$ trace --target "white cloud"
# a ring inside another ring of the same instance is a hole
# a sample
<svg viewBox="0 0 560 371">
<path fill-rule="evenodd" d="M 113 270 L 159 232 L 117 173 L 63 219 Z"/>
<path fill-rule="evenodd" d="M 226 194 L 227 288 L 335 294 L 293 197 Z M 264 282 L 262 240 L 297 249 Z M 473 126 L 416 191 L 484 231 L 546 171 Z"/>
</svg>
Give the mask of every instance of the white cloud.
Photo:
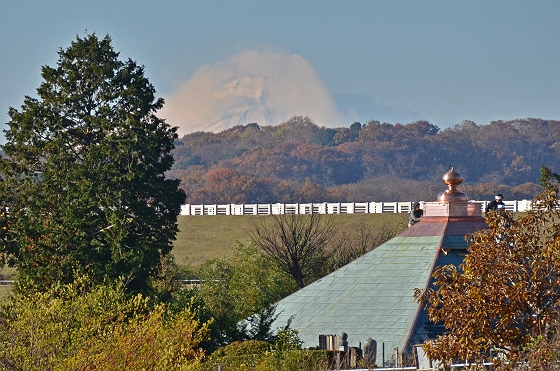
<svg viewBox="0 0 560 371">
<path fill-rule="evenodd" d="M 319 126 L 338 127 L 348 125 L 336 109 L 332 97 L 310 63 L 299 55 L 274 52 L 247 51 L 211 65 L 205 65 L 197 69 L 189 79 L 175 92 L 165 98 L 166 103 L 160 114 L 169 124 L 180 127 L 178 132 L 180 136 L 196 131 L 220 131 L 236 125 L 243 125 L 255 122 L 261 125 L 276 125 L 286 121 L 294 115 L 305 115 L 311 117 Z"/>
</svg>

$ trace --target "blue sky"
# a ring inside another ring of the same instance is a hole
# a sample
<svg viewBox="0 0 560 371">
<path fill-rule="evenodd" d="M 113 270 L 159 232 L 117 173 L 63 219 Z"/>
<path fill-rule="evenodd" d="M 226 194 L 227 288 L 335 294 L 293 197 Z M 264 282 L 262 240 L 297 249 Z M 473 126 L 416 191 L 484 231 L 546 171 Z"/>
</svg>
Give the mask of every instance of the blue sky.
<svg viewBox="0 0 560 371">
<path fill-rule="evenodd" d="M 322 126 L 348 126 L 354 121 L 366 122 L 372 119 L 394 123 L 407 123 L 423 118 L 443 129 L 467 119 L 483 125 L 495 120 L 534 117 L 560 120 L 560 1 L 477 1 L 430 0 L 420 1 L 325 1 L 208 0 L 192 1 L 30 1 L 3 1 L 0 19 L 0 124 L 8 121 L 8 106 L 20 107 L 25 95 L 33 95 L 41 82 L 40 71 L 42 65 L 56 66 L 58 48 L 67 48 L 75 37 L 94 32 L 100 36 L 110 35 L 122 59 L 131 58 L 146 67 L 146 75 L 169 104 L 166 114 L 188 131 L 189 122 L 181 122 L 183 116 L 198 107 L 188 100 L 196 97 L 208 105 L 205 112 L 224 110 L 225 100 L 211 100 L 217 93 L 209 88 L 246 84 L 243 91 L 227 101 L 228 109 L 219 115 L 238 115 L 240 102 L 254 110 L 252 98 L 269 99 L 260 110 L 272 120 L 279 120 L 290 114 L 308 114 Z M 298 97 L 300 105 L 292 110 L 291 101 L 281 98 L 290 94 Z M 212 120 L 227 125 L 215 114 Z M 192 120 L 207 119 L 202 113 Z M 276 83 L 265 83 L 266 79 L 276 79 Z M 275 116 L 266 110 L 277 110 Z"/>
</svg>

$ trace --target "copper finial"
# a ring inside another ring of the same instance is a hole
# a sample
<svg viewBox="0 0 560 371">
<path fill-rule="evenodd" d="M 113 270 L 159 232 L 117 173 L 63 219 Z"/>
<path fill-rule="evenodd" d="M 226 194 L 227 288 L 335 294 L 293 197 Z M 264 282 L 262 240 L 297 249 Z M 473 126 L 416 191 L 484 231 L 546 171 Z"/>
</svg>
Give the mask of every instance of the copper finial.
<svg viewBox="0 0 560 371">
<path fill-rule="evenodd" d="M 468 196 L 463 192 L 456 189 L 463 181 L 463 177 L 460 173 L 455 171 L 453 166 L 451 170 L 442 176 L 442 179 L 445 184 L 448 185 L 448 190 L 439 194 L 438 197 L 438 201 L 451 202 L 464 202 L 468 201 Z"/>
</svg>

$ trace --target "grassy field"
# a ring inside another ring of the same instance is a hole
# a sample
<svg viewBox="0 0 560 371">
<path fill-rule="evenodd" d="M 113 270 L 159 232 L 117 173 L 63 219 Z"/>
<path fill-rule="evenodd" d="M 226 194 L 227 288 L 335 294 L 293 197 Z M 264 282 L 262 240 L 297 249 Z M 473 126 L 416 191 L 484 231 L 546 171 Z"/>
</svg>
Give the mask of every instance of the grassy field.
<svg viewBox="0 0 560 371">
<path fill-rule="evenodd" d="M 181 265 L 196 266 L 202 264 L 207 260 L 224 257 L 235 248 L 237 241 L 244 244 L 250 243 L 248 232 L 257 218 L 264 218 L 268 216 L 233 216 L 219 215 L 217 216 L 178 216 L 179 232 L 172 251 L 177 263 Z M 397 233 L 405 229 L 409 214 L 388 214 L 340 214 L 331 216 L 339 227 L 348 232 L 355 228 L 367 228 L 376 229 L 389 228 Z M 4 297 L 10 290 L 10 286 L 0 286 L 0 298 Z M 8 276 L 15 271 L 5 267 L 0 273 Z"/>
<path fill-rule="evenodd" d="M 174 244 L 173 253 L 177 263 L 181 265 L 197 266 L 210 259 L 224 257 L 235 248 L 237 240 L 244 244 L 250 242 L 248 233 L 251 229 L 251 225 L 259 218 L 264 218 L 268 216 L 254 216 L 250 215 L 238 216 L 216 215 L 218 216 L 179 216 L 178 222 L 180 231 Z M 331 216 L 340 227 L 347 231 L 353 228 L 387 228 L 393 228 L 399 232 L 405 228 L 408 220 L 408 213 L 401 214 L 387 213 L 385 214 L 340 214 Z"/>
<path fill-rule="evenodd" d="M 7 296 L 9 293 L 11 289 L 11 286 L 0 286 L 0 300 Z"/>
<path fill-rule="evenodd" d="M 179 230 L 176 241 L 174 243 L 173 253 L 178 264 L 196 266 L 201 264 L 208 260 L 225 256 L 229 252 L 233 250 L 236 245 L 236 241 L 247 244 L 248 240 L 247 230 L 251 224 L 258 216 L 227 216 L 223 215 L 213 216 L 206 216 L 179 216 L 178 220 Z"/>
<path fill-rule="evenodd" d="M 0 278 L 8 280 L 13 280 L 16 272 L 17 271 L 13 268 L 7 267 L 3 267 L 0 271 Z M 4 298 L 10 291 L 11 287 L 11 286 L 0 285 L 0 299 Z"/>
</svg>

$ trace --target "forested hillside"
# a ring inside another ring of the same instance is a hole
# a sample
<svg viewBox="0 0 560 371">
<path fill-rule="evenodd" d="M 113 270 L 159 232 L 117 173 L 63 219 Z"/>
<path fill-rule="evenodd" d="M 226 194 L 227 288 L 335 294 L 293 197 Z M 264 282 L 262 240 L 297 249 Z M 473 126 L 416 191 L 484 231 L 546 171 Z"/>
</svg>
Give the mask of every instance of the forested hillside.
<svg viewBox="0 0 560 371">
<path fill-rule="evenodd" d="M 494 121 L 485 126 L 468 121 L 444 130 L 424 120 L 404 125 L 373 121 L 363 124 L 356 122 L 349 127 L 332 129 L 319 126 L 308 117 L 296 116 L 287 122 L 274 126 L 260 126 L 256 124 L 235 127 L 219 133 L 195 132 L 177 140 L 174 152 L 175 163 L 168 175 L 181 180 L 181 186 L 187 194 L 189 203 L 216 203 L 341 202 L 433 200 L 445 189 L 440 177 L 452 167 L 464 175 L 465 182 L 461 189 L 472 199 L 485 199 L 501 192 L 508 199 L 530 199 L 540 191 L 538 180 L 540 167 L 544 165 L 557 172 L 560 156 L 560 121 L 536 119 L 521 119 L 509 121 Z"/>
</svg>

